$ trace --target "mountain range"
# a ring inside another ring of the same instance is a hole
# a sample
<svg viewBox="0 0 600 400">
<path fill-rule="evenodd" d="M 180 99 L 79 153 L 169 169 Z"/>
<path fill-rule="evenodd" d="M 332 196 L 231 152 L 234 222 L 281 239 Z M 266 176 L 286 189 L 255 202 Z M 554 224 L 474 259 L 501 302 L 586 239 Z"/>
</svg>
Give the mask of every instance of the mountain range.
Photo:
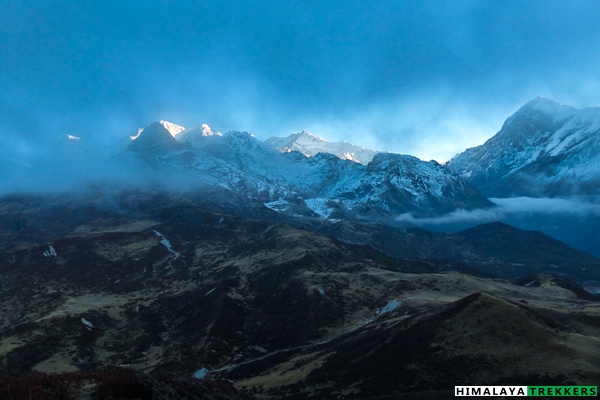
<svg viewBox="0 0 600 400">
<path fill-rule="evenodd" d="M 216 185 L 249 198 L 260 200 L 268 207 L 277 211 L 333 219 L 393 220 L 394 216 L 405 213 L 411 213 L 418 216 L 436 216 L 458 209 L 470 209 L 492 205 L 486 198 L 464 180 L 434 161 L 424 162 L 415 157 L 390 153 L 372 152 L 373 158 L 365 165 L 351 160 L 348 152 L 340 153 L 339 143 L 330 143 L 320 138 L 318 142 L 322 149 L 330 144 L 333 153 L 319 152 L 313 155 L 271 147 L 267 143 L 276 144 L 280 143 L 272 138 L 263 143 L 247 132 L 214 133 L 206 125 L 203 129 L 185 130 L 173 136 L 162 123 L 154 123 L 142 130 L 116 160 L 143 160 L 149 167 L 177 174 L 179 179 L 193 180 L 196 185 Z M 299 143 L 299 136 L 290 140 L 295 144 Z M 301 132 L 300 137 L 316 138 Z M 344 144 L 347 151 L 352 145 Z"/>
<path fill-rule="evenodd" d="M 61 191 L 84 187 L 91 180 L 106 185 L 125 187 L 131 184 L 148 187 L 220 187 L 249 199 L 257 200 L 265 206 L 283 214 L 334 220 L 369 221 L 397 227 L 425 226 L 429 229 L 457 230 L 497 220 L 525 229 L 541 231 L 578 249 L 600 256 L 600 208 L 595 205 L 600 173 L 598 150 L 599 108 L 588 108 L 579 110 L 539 96 L 527 103 L 506 120 L 501 130 L 484 144 L 459 154 L 443 165 L 433 161 L 425 162 L 411 156 L 366 149 L 346 142 L 331 142 L 305 131 L 260 141 L 250 133 L 234 131 L 223 134 L 205 124 L 188 128 L 164 120 L 136 130 L 111 146 L 101 146 L 72 135 L 66 135 L 46 154 L 34 159 L 20 160 L 16 158 L 0 160 L 7 177 L 6 187 L 33 192 L 46 190 Z M 558 212 L 546 212 L 544 206 L 515 213 L 505 211 L 502 205 L 513 199 L 512 204 L 532 202 L 520 197 L 547 198 L 572 201 Z M 476 218 L 478 210 L 488 210 L 493 217 Z M 437 217 L 450 216 L 454 223 L 434 222 Z M 458 212 L 468 217 L 465 223 L 451 215 Z"/>
<path fill-rule="evenodd" d="M 506 120 L 500 131 L 481 146 L 463 151 L 442 166 L 434 161 L 424 162 L 414 157 L 366 149 L 346 142 L 331 142 L 304 131 L 284 137 L 272 137 L 261 143 L 253 135 L 242 132 L 230 132 L 223 135 L 207 126 L 187 130 L 174 124 L 163 122 L 165 126 L 178 126 L 171 132 L 172 142 L 191 144 L 168 153 L 139 155 L 158 169 L 174 168 L 192 174 L 194 181 L 221 186 L 250 198 L 258 199 L 273 210 L 284 213 L 331 219 L 380 222 L 391 226 L 406 226 L 398 216 L 409 215 L 417 226 L 420 218 L 434 218 L 459 210 L 494 209 L 495 203 L 484 198 L 512 198 L 527 197 L 569 199 L 575 198 L 574 207 L 582 200 L 585 208 L 593 208 L 600 184 L 600 108 L 576 109 L 539 96 L 527 103 Z M 538 229 L 581 250 L 600 256 L 599 212 L 583 214 L 570 212 L 543 214 L 541 209 L 526 214 L 506 215 L 502 221 L 527 229 Z"/>
<path fill-rule="evenodd" d="M 208 392 L 216 398 L 302 399 L 306 398 L 389 399 L 401 396 L 414 399 L 453 398 L 453 385 L 589 385 L 599 381 L 600 259 L 581 250 L 581 233 L 598 238 L 593 211 L 576 225 L 568 216 L 550 220 L 554 230 L 567 237 L 564 244 L 536 229 L 547 229 L 547 219 L 520 215 L 513 226 L 499 220 L 442 232 L 423 229 L 418 222 L 498 212 L 504 202 L 537 197 L 553 201 L 594 200 L 598 186 L 597 108 L 579 110 L 537 97 L 508 118 L 500 131 L 482 146 L 466 150 L 445 164 L 323 139 L 305 131 L 261 141 L 248 132 L 220 132 L 205 124 L 191 129 L 163 120 L 138 129 L 111 146 L 101 146 L 69 134 L 38 159 L 0 159 L 8 184 L 33 177 L 27 190 L 2 191 L 0 205 L 0 382 L 6 387 L 25 385 L 15 377 L 31 371 L 71 373 L 60 381 L 88 383 L 63 387 L 74 398 L 108 398 L 107 378 L 154 400 L 162 392 L 166 398 L 200 398 Z M 118 366 L 138 370 L 102 373 L 106 366 Z M 60 186 L 61 181 L 81 179 L 81 186 Z"/>
</svg>

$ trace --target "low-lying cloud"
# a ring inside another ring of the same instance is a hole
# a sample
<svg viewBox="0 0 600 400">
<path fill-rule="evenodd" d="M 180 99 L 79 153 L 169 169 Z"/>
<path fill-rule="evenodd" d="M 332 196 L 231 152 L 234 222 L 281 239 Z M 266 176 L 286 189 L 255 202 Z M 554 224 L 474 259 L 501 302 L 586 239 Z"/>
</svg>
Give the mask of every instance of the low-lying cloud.
<svg viewBox="0 0 600 400">
<path fill-rule="evenodd" d="M 416 218 L 409 214 L 403 214 L 397 218 L 397 222 L 428 228 L 463 228 L 467 226 L 497 221 L 509 221 L 521 218 L 532 218 L 548 216 L 567 216 L 581 218 L 600 216 L 600 202 L 594 198 L 547 198 L 515 197 L 513 198 L 490 198 L 497 206 L 485 209 L 465 210 L 461 209 L 438 217 L 428 218 Z"/>
</svg>

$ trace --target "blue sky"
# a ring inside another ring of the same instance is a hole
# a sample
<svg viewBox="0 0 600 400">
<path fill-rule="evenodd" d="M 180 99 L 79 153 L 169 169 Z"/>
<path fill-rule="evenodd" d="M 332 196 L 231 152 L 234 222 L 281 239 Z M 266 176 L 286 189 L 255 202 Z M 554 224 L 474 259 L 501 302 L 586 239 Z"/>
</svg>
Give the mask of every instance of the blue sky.
<svg viewBox="0 0 600 400">
<path fill-rule="evenodd" d="M 108 1 L 0 0 L 0 128 L 5 152 L 31 152 L 63 133 L 108 143 L 156 120 L 165 119 L 188 127 L 206 123 L 219 130 L 248 130 L 262 140 L 306 129 L 329 140 L 346 140 L 365 146 L 444 161 L 462 149 L 480 144 L 499 130 L 503 121 L 532 97 L 543 95 L 576 107 L 600 106 L 600 32 L 597 28 L 600 1 L 457 1 L 358 1 L 352 0 L 290 1 Z"/>
</svg>

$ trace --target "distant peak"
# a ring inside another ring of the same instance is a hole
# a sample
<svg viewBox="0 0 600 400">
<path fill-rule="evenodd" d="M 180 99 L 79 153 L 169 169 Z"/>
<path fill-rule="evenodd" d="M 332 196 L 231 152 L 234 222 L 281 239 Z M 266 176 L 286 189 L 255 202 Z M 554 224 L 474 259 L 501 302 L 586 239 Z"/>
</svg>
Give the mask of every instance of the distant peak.
<svg viewBox="0 0 600 400">
<path fill-rule="evenodd" d="M 286 137 L 272 137 L 263 142 L 268 146 L 276 149 L 282 152 L 298 151 L 308 157 L 314 156 L 318 153 L 330 153 L 341 159 L 353 161 L 365 165 L 369 163 L 378 151 L 367 149 L 363 147 L 354 145 L 346 141 L 331 142 L 321 137 L 315 135 L 303 129 L 302 131 L 294 133 Z"/>
<path fill-rule="evenodd" d="M 143 129 L 137 137 L 132 141 L 128 147 L 130 150 L 139 151 L 147 149 L 155 146 L 159 146 L 169 144 L 175 142 L 174 138 L 162 122 L 154 122 Z"/>
<path fill-rule="evenodd" d="M 313 134 L 305 130 L 302 130 L 302 131 L 295 133 L 292 134 L 291 137 L 296 137 L 294 138 L 299 139 L 302 137 L 311 139 L 312 141 L 323 142 L 328 142 L 327 140 L 323 138 Z"/>
<path fill-rule="evenodd" d="M 210 126 L 206 124 L 202 124 L 201 126 L 202 136 L 222 136 L 222 134 L 217 130 L 213 130 Z"/>
<path fill-rule="evenodd" d="M 227 136 L 236 138 L 246 140 L 257 137 L 249 132 L 245 131 L 230 131 L 225 135 Z"/>
<path fill-rule="evenodd" d="M 558 103 L 558 102 L 543 95 L 539 95 L 535 97 L 530 101 L 530 103 L 532 102 L 545 101 L 549 101 L 554 103 Z"/>
<path fill-rule="evenodd" d="M 557 118 L 561 118 L 569 116 L 577 111 L 575 108 L 559 103 L 553 100 L 543 96 L 538 96 L 527 103 L 519 110 L 527 111 L 532 109 Z"/>
<path fill-rule="evenodd" d="M 72 140 L 80 140 L 80 137 L 75 136 L 68 134 L 66 135 L 67 139 Z"/>
<path fill-rule="evenodd" d="M 219 136 L 224 136 L 217 130 L 213 130 L 209 125 L 205 124 L 200 124 L 202 125 L 187 129 L 179 133 L 175 138 L 180 142 L 185 142 L 190 144 L 195 147 L 203 147 L 206 143 L 207 138 Z"/>
<path fill-rule="evenodd" d="M 174 137 L 178 135 L 180 133 L 185 130 L 185 127 L 176 124 L 168 121 L 162 120 L 158 122 Z"/>
<path fill-rule="evenodd" d="M 213 130 L 208 124 L 202 124 L 199 126 L 193 127 L 180 132 L 178 135 L 177 140 L 186 140 L 185 138 L 196 136 L 200 136 L 204 137 L 209 136 L 222 136 L 221 132 L 217 130 Z"/>
<path fill-rule="evenodd" d="M 563 105 L 554 100 L 541 95 L 534 98 L 525 104 L 527 106 L 534 107 L 538 105 L 558 105 L 558 106 Z"/>
</svg>

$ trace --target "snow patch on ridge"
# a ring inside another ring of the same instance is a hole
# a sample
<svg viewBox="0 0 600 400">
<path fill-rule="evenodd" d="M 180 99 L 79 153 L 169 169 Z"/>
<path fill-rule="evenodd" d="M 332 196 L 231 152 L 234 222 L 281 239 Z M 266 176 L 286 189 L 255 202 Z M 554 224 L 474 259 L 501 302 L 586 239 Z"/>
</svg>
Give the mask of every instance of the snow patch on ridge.
<svg viewBox="0 0 600 400">
<path fill-rule="evenodd" d="M 325 219 L 329 217 L 333 211 L 332 207 L 331 209 L 327 204 L 329 199 L 318 198 L 314 198 L 305 200 L 305 204 L 306 204 L 308 208 L 320 216 L 320 217 Z"/>
<path fill-rule="evenodd" d="M 167 250 L 173 254 L 173 256 L 172 260 L 177 260 L 180 256 L 180 252 L 175 251 L 172 246 L 170 242 L 164 235 L 159 232 L 155 230 L 152 231 L 161 239 L 161 243 Z"/>
<path fill-rule="evenodd" d="M 204 367 L 195 372 L 193 375 L 194 378 L 198 379 L 202 379 L 208 374 L 208 370 Z"/>
<path fill-rule="evenodd" d="M 57 253 L 54 248 L 53 245 L 49 245 L 49 249 L 45 251 L 44 251 L 43 255 L 46 257 L 57 257 Z"/>
<path fill-rule="evenodd" d="M 270 209 L 278 212 L 282 212 L 286 211 L 289 207 L 289 203 L 282 199 L 266 203 L 264 203 L 265 206 Z"/>
<path fill-rule="evenodd" d="M 81 322 L 85 325 L 87 329 L 91 331 L 94 326 L 90 321 L 85 318 L 82 317 L 81 320 Z"/>
<path fill-rule="evenodd" d="M 387 304 L 380 310 L 376 314 L 382 316 L 380 315 L 388 314 L 393 315 L 394 311 L 401 307 L 402 303 L 402 302 L 396 299 L 392 299 L 394 300 L 389 300 Z"/>
</svg>

